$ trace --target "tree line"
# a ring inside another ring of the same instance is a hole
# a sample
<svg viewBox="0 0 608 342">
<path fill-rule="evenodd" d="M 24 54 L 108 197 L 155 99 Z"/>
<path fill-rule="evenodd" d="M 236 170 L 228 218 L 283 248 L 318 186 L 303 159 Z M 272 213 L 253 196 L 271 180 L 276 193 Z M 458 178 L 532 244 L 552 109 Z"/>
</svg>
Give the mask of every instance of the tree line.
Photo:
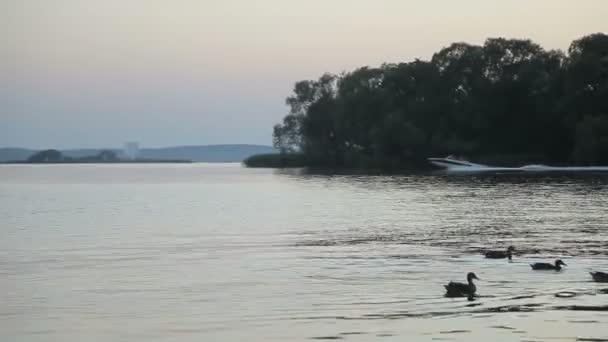
<svg viewBox="0 0 608 342">
<path fill-rule="evenodd" d="M 272 143 L 284 154 L 300 154 L 311 164 L 330 166 L 402 166 L 435 155 L 458 154 L 479 160 L 506 163 L 536 162 L 594 164 L 608 164 L 608 34 L 595 33 L 573 41 L 567 51 L 547 50 L 530 40 L 490 38 L 481 46 L 464 43 L 454 43 L 434 54 L 430 61 L 416 60 L 408 63 L 384 64 L 377 68 L 365 67 L 339 74 L 326 73 L 317 79 L 296 82 L 292 94 L 285 100 L 290 110 L 281 123 L 274 126 Z"/>
<path fill-rule="evenodd" d="M 110 150 L 101 150 L 98 154 L 91 156 L 86 156 L 77 158 L 66 156 L 60 151 L 53 149 L 48 149 L 37 152 L 30 156 L 27 160 L 28 163 L 59 163 L 82 162 L 116 162 L 120 160 L 115 152 Z"/>
<path fill-rule="evenodd" d="M 116 151 L 108 150 L 101 150 L 93 155 L 78 157 L 67 156 L 59 150 L 51 149 L 47 149 L 34 153 L 26 161 L 10 161 L 6 163 L 17 164 L 27 163 L 34 164 L 56 164 L 101 163 L 189 163 L 192 161 L 186 160 L 156 159 L 139 158 L 137 159 L 126 159 L 119 157 Z"/>
</svg>

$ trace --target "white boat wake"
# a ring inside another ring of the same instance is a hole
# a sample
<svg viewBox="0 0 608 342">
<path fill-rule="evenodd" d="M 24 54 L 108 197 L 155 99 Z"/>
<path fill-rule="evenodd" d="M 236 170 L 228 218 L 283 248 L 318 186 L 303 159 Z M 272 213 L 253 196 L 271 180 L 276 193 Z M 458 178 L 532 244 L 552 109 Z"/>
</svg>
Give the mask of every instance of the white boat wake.
<svg viewBox="0 0 608 342">
<path fill-rule="evenodd" d="M 474 163 L 450 156 L 443 158 L 427 158 L 433 164 L 444 169 L 449 172 L 502 172 L 608 172 L 608 166 L 550 166 L 537 164 L 521 166 L 522 167 L 505 167 L 491 166 Z"/>
</svg>

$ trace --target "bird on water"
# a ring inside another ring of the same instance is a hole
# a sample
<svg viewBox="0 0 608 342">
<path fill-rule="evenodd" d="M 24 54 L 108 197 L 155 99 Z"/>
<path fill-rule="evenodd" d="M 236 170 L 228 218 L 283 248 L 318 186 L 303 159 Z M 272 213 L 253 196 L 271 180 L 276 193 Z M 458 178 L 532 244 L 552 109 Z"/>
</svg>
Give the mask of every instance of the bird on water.
<svg viewBox="0 0 608 342">
<path fill-rule="evenodd" d="M 545 263 L 538 263 L 532 264 L 530 265 L 533 270 L 552 270 L 559 271 L 562 269 L 561 265 L 568 266 L 560 259 L 559 259 L 555 261 L 555 264 Z"/>
<path fill-rule="evenodd" d="M 597 282 L 608 283 L 608 273 L 602 272 L 590 272 L 591 277 L 592 275 L 593 280 Z"/>
<path fill-rule="evenodd" d="M 451 282 L 444 286 L 446 290 L 446 297 L 467 297 L 472 300 L 476 292 L 476 286 L 473 282 L 473 279 L 481 280 L 473 272 L 467 273 L 467 283 Z"/>
<path fill-rule="evenodd" d="M 511 246 L 509 246 L 506 251 L 489 251 L 485 253 L 485 257 L 487 258 L 496 259 L 501 259 L 508 258 L 510 261 L 512 258 L 512 252 L 515 251 L 515 247 Z"/>
</svg>

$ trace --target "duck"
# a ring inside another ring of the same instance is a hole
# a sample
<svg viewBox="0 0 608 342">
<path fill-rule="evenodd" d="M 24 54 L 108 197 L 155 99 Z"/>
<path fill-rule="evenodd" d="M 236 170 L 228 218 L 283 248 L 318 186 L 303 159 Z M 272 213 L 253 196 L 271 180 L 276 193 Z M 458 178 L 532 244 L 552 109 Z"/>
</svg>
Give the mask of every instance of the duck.
<svg viewBox="0 0 608 342">
<path fill-rule="evenodd" d="M 444 286 L 446 290 L 446 297 L 468 297 L 470 301 L 474 297 L 476 290 L 476 286 L 473 282 L 473 279 L 481 280 L 472 272 L 467 273 L 467 283 L 451 282 Z"/>
<path fill-rule="evenodd" d="M 594 281 L 599 282 L 605 283 L 608 282 L 608 273 L 602 272 L 590 272 L 590 274 L 592 277 Z"/>
<path fill-rule="evenodd" d="M 552 270 L 559 271 L 562 269 L 561 265 L 568 266 L 560 259 L 559 259 L 555 261 L 555 264 L 545 263 L 538 263 L 532 264 L 530 265 L 533 270 Z"/>
<path fill-rule="evenodd" d="M 511 246 L 509 246 L 506 251 L 489 251 L 485 253 L 485 258 L 497 259 L 501 259 L 508 258 L 510 261 L 512 258 L 512 252 L 515 251 L 515 247 Z"/>
</svg>

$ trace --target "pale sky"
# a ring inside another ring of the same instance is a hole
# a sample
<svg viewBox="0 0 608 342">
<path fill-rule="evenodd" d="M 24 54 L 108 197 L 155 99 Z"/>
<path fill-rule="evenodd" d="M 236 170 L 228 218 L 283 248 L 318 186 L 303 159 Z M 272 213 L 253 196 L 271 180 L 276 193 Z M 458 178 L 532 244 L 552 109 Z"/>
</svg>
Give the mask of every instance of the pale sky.
<svg viewBox="0 0 608 342">
<path fill-rule="evenodd" d="M 566 49 L 572 40 L 591 33 L 608 31 L 608 0 L 312 0 L 0 0 L 0 145 L 38 148 L 119 147 L 126 141 L 138 141 L 142 147 L 228 143 L 270 144 L 272 128 L 288 111 L 283 99 L 290 94 L 295 81 L 316 78 L 326 71 L 336 73 L 362 66 L 377 66 L 384 62 L 410 61 L 416 58 L 429 60 L 433 53 L 455 41 L 481 44 L 487 37 L 530 38 L 548 49 Z"/>
</svg>

